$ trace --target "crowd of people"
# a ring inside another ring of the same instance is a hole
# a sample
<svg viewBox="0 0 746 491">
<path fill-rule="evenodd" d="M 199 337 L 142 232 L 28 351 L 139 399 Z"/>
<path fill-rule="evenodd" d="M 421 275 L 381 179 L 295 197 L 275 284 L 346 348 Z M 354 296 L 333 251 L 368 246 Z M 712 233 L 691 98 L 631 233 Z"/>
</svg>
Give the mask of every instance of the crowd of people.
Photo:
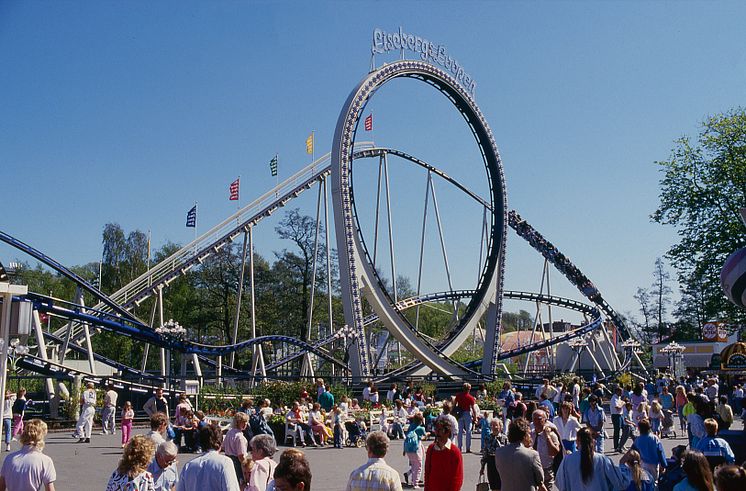
<svg viewBox="0 0 746 491">
<path fill-rule="evenodd" d="M 718 437 L 719 430 L 730 427 L 743 405 L 743 387 L 735 386 L 727 394 L 717 379 L 674 380 L 663 375 L 653 382 L 615 386 L 611 392 L 601 384 L 584 384 L 580 379 L 554 384 L 546 379 L 526 396 L 506 382 L 498 394 L 489 394 L 483 385 L 476 391 L 466 382 L 459 393 L 438 402 L 410 383 L 401 389 L 393 383 L 383 397 L 372 382 L 364 388 L 361 399 L 381 408 L 377 431 L 361 416 L 358 400 L 341 396 L 338 401 L 321 378 L 310 392 L 304 390 L 290 407 L 271 407 L 269 400 L 243 400 L 233 413 L 230 429 L 225 432 L 193 407 L 185 394 L 178 396 L 172 418 L 168 401 L 159 388 L 142 408 L 149 416 L 150 432 L 132 436 L 133 407 L 128 400 L 121 405 L 122 458 L 110 476 L 106 490 L 230 490 L 251 491 L 311 489 L 311 467 L 302 449 L 288 448 L 275 460 L 279 444 L 340 447 L 354 437 L 366 446 L 368 461 L 350 473 L 347 490 L 421 488 L 431 491 L 455 491 L 463 487 L 464 455 L 471 453 L 472 440 L 480 443 L 481 471 L 490 490 L 626 490 L 726 491 L 746 489 L 746 472 L 725 439 Z M 47 426 L 38 418 L 24 422 L 20 419 L 4 426 L 7 435 L 17 436 L 23 448 L 7 456 L 0 471 L 0 489 L 54 489 L 56 474 L 52 460 L 42 453 Z M 95 388 L 89 384 L 81 397 L 81 415 L 74 435 L 83 443 L 91 440 L 90 406 L 95 406 Z M 103 433 L 116 433 L 117 393 L 111 385 L 105 393 L 101 414 Z M 394 440 L 402 440 L 401 451 L 410 468 L 401 475 L 385 461 Z M 278 443 L 266 420 L 273 415 L 283 415 L 287 432 L 285 440 Z M 11 420 L 28 404 L 23 393 L 5 394 Z M 683 445 L 675 447 L 670 457 L 665 454 L 661 439 L 675 435 L 676 417 Z M 605 452 L 607 408 L 610 414 L 612 451 L 621 457 L 616 464 Z M 178 471 L 177 459 L 180 452 L 199 453 Z M 491 416 L 478 405 L 497 404 L 498 408 Z"/>
</svg>

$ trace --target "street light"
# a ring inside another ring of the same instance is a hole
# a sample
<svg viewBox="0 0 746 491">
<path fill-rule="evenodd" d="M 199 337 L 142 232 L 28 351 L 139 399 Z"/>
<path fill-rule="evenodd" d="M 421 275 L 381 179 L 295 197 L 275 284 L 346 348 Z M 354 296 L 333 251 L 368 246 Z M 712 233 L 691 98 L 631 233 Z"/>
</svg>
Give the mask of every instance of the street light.
<svg viewBox="0 0 746 491">
<path fill-rule="evenodd" d="M 345 360 L 348 364 L 345 368 L 349 373 L 349 349 L 354 339 L 358 337 L 357 331 L 353 328 L 346 324 L 340 328 L 333 334 L 336 339 L 342 339 L 344 343 Z"/>
<path fill-rule="evenodd" d="M 672 373 L 675 378 L 678 378 L 678 374 L 676 370 L 676 360 L 683 357 L 683 353 L 687 348 L 673 341 L 671 343 L 664 347 L 660 349 L 660 353 L 666 354 L 669 358 L 669 366 L 671 369 Z"/>
</svg>

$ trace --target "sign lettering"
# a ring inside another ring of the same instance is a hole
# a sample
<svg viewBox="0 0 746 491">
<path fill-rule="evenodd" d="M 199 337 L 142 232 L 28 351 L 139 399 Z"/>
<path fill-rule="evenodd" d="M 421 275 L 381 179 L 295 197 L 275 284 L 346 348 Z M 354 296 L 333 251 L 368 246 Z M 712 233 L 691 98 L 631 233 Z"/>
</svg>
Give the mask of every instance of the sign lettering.
<svg viewBox="0 0 746 491">
<path fill-rule="evenodd" d="M 390 33 L 378 28 L 374 30 L 373 36 L 372 53 L 375 54 L 398 50 L 406 50 L 416 53 L 424 61 L 439 65 L 452 73 L 455 79 L 474 97 L 476 82 L 464 69 L 457 60 L 447 54 L 447 48 L 443 45 L 439 45 L 419 36 L 405 33 L 400 26 L 397 32 Z"/>
</svg>

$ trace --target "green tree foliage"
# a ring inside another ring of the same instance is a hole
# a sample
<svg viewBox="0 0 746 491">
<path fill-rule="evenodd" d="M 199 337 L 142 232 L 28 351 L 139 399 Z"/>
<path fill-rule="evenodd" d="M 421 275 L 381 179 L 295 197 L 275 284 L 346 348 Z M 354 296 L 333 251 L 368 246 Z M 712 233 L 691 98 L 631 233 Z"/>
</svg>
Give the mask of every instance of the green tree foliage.
<svg viewBox="0 0 746 491">
<path fill-rule="evenodd" d="M 739 213 L 740 208 L 746 206 L 746 111 L 741 107 L 728 112 L 709 117 L 702 123 L 700 132 L 695 141 L 686 136 L 677 140 L 669 160 L 657 162 L 663 174 L 661 181 L 660 205 L 651 217 L 655 222 L 676 227 L 680 240 L 668 251 L 667 256 L 677 273 L 684 299 L 676 311 L 690 321 L 700 323 L 704 320 L 713 318 L 728 319 L 734 324 L 744 321 L 746 316 L 726 299 L 720 290 L 719 272 L 728 255 L 746 244 L 746 237 Z"/>
</svg>

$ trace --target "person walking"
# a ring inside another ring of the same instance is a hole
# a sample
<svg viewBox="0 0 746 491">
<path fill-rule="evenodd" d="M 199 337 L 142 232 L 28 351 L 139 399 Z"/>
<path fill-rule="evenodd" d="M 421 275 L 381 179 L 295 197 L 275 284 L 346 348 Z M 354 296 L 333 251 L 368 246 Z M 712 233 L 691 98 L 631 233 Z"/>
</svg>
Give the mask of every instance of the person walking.
<svg viewBox="0 0 746 491">
<path fill-rule="evenodd" d="M 178 450 L 177 446 L 171 441 L 166 441 L 157 446 L 154 458 L 149 465 L 147 470 L 151 475 L 153 479 L 155 491 L 174 491 L 178 482 L 177 458 Z"/>
<path fill-rule="evenodd" d="M 544 474 L 539 455 L 532 447 L 530 428 L 528 421 L 524 418 L 515 418 L 510 424 L 507 436 L 508 444 L 495 450 L 495 465 L 501 481 L 501 491 L 547 491 L 544 482 Z"/>
<path fill-rule="evenodd" d="M 312 475 L 308 461 L 303 453 L 296 449 L 287 449 L 282 454 L 274 473 L 274 491 L 310 491 L 311 487 Z"/>
<path fill-rule="evenodd" d="M 241 485 L 243 480 L 243 474 L 241 466 L 244 458 L 248 453 L 248 442 L 243 432 L 248 424 L 248 414 L 241 412 L 236 412 L 234 416 L 232 428 L 228 431 L 222 443 L 222 449 L 226 456 L 229 457 L 233 464 L 237 480 Z"/>
<path fill-rule="evenodd" d="M 435 441 L 427 448 L 425 462 L 424 491 L 460 491 L 463 483 L 463 460 L 460 450 L 451 442 L 452 425 L 451 421 L 443 417 L 435 421 Z"/>
<path fill-rule="evenodd" d="M 80 415 L 76 426 L 75 435 L 77 435 L 79 439 L 77 443 L 90 443 L 96 404 L 96 393 L 93 382 L 88 382 L 86 385 L 86 390 L 81 393 L 80 402 L 82 406 Z"/>
<path fill-rule="evenodd" d="M 410 470 L 404 473 L 405 483 L 409 484 L 410 480 L 413 488 L 418 489 L 419 485 L 424 457 L 424 450 L 421 442 L 427 434 L 424 424 L 424 419 L 421 413 L 417 413 L 413 418 L 407 432 L 403 447 L 404 453 L 408 458 L 410 466 Z"/>
<path fill-rule="evenodd" d="M 480 471 L 480 479 L 484 474 L 486 468 L 489 487 L 491 491 L 500 491 L 502 486 L 500 476 L 495 464 L 495 454 L 498 448 L 505 446 L 508 442 L 502 426 L 502 418 L 496 417 L 490 420 L 491 433 L 485 445 L 482 449 L 482 455 Z"/>
<path fill-rule="evenodd" d="M 615 451 L 619 451 L 620 443 L 620 437 L 622 425 L 622 416 L 625 403 L 623 399 L 623 391 L 621 386 L 617 386 L 610 400 L 610 412 L 613 429 L 613 447 Z"/>
<path fill-rule="evenodd" d="M 694 450 L 689 450 L 684 453 L 682 468 L 686 476 L 683 480 L 674 486 L 674 491 L 714 491 L 714 480 L 711 469 L 707 460 L 702 453 Z"/>
<path fill-rule="evenodd" d="M 718 422 L 713 418 L 706 418 L 704 424 L 706 435 L 698 443 L 694 450 L 701 451 L 706 458 L 722 459 L 727 464 L 733 464 L 735 461 L 735 455 L 728 442 L 721 438 L 717 437 L 718 429 Z"/>
<path fill-rule="evenodd" d="M 107 484 L 106 491 L 129 491 L 133 490 L 144 491 L 155 491 L 153 477 L 147 469 L 155 453 L 155 444 L 149 439 L 143 435 L 137 435 L 126 446 L 122 457 L 117 468 L 112 474 Z"/>
<path fill-rule="evenodd" d="M 603 454 L 604 448 L 604 432 L 603 427 L 606 420 L 605 412 L 599 403 L 598 397 L 592 394 L 589 398 L 589 402 L 590 406 L 586 414 L 586 420 L 588 425 L 591 430 L 594 437 L 596 446 L 595 451 L 600 454 Z"/>
<path fill-rule="evenodd" d="M 665 469 L 667 465 L 665 454 L 662 444 L 657 435 L 651 433 L 651 424 L 649 420 L 643 419 L 638 424 L 639 435 L 634 441 L 632 448 L 640 453 L 642 467 L 653 477 L 654 481 L 657 481 L 659 474 L 659 468 Z"/>
<path fill-rule="evenodd" d="M 265 491 L 273 480 L 273 475 L 277 464 L 272 460 L 272 456 L 277 452 L 276 443 L 273 437 L 265 434 L 261 434 L 253 437 L 249 443 L 249 449 L 253 463 L 253 467 L 247 484 L 246 491 Z"/>
<path fill-rule="evenodd" d="M 463 439 L 466 438 L 465 449 L 465 453 L 471 453 L 471 443 L 472 437 L 471 433 L 472 427 L 472 423 L 478 416 L 475 412 L 476 399 L 470 394 L 471 386 L 469 383 L 464 383 L 461 392 L 455 396 L 454 408 L 457 408 L 458 418 L 458 447 L 460 451 L 464 451 Z"/>
<path fill-rule="evenodd" d="M 47 424 L 39 419 L 33 419 L 27 422 L 20 437 L 21 450 L 8 455 L 3 462 L 0 472 L 0 490 L 38 490 L 44 487 L 45 491 L 55 491 L 56 471 L 52 458 L 42 453 L 44 446 L 44 439 L 47 433 Z"/>
<path fill-rule="evenodd" d="M 26 398 L 26 388 L 20 387 L 12 404 L 13 428 L 12 435 L 14 439 L 18 437 L 23 432 L 24 424 L 23 418 L 28 402 Z"/>
<path fill-rule="evenodd" d="M 10 451 L 10 444 L 13 436 L 12 433 L 12 422 L 13 416 L 12 412 L 13 404 L 17 396 L 11 391 L 6 391 L 4 400 L 3 425 L 5 448 L 5 452 Z"/>
<path fill-rule="evenodd" d="M 200 456 L 185 464 L 181 472 L 177 486 L 177 491 L 239 491 L 240 489 L 232 461 L 227 457 L 218 453 L 222 442 L 221 430 L 215 425 L 207 425 L 199 430 L 199 441 L 204 453 Z"/>
<path fill-rule="evenodd" d="M 104 404 L 102 412 L 102 425 L 103 429 L 102 434 L 107 434 L 111 433 L 113 436 L 116 432 L 115 416 L 118 394 L 114 389 L 114 384 L 109 382 L 108 389 L 104 396 Z"/>
<path fill-rule="evenodd" d="M 552 423 L 548 422 L 548 416 L 544 409 L 537 409 L 532 413 L 532 418 L 534 429 L 532 433 L 533 449 L 539 453 L 541 463 L 543 470 L 544 478 L 543 482 L 548 491 L 553 489 L 554 479 L 554 472 L 552 467 L 555 456 L 562 451 L 558 430 Z"/>
<path fill-rule="evenodd" d="M 590 428 L 583 428 L 578 431 L 577 440 L 578 451 L 565 456 L 559 467 L 556 478 L 556 487 L 561 491 L 606 491 L 625 490 L 630 485 L 631 479 L 629 472 L 614 464 L 608 457 L 594 451 L 594 439 Z"/>
<path fill-rule="evenodd" d="M 387 435 L 380 431 L 374 431 L 369 434 L 366 440 L 366 446 L 368 458 L 367 463 L 352 471 L 349 477 L 346 488 L 347 491 L 360 491 L 377 490 L 402 491 L 401 483 L 398 472 L 387 464 L 384 459 L 387 453 L 390 441 Z"/>
<path fill-rule="evenodd" d="M 129 441 L 131 437 L 132 428 L 134 416 L 134 412 L 130 401 L 126 401 L 122 409 L 121 420 L 122 444 L 123 448 Z"/>
<path fill-rule="evenodd" d="M 167 419 L 170 419 L 169 413 L 168 402 L 164 395 L 164 391 L 162 388 L 158 388 L 153 396 L 147 400 L 143 407 L 143 409 L 149 417 L 158 412 L 165 414 Z"/>
<path fill-rule="evenodd" d="M 576 452 L 576 443 L 577 431 L 582 427 L 579 421 L 571 414 L 573 408 L 571 402 L 565 401 L 560 406 L 559 415 L 554 418 L 553 422 L 558 430 L 562 441 L 562 445 L 566 451 L 572 452 Z"/>
</svg>

